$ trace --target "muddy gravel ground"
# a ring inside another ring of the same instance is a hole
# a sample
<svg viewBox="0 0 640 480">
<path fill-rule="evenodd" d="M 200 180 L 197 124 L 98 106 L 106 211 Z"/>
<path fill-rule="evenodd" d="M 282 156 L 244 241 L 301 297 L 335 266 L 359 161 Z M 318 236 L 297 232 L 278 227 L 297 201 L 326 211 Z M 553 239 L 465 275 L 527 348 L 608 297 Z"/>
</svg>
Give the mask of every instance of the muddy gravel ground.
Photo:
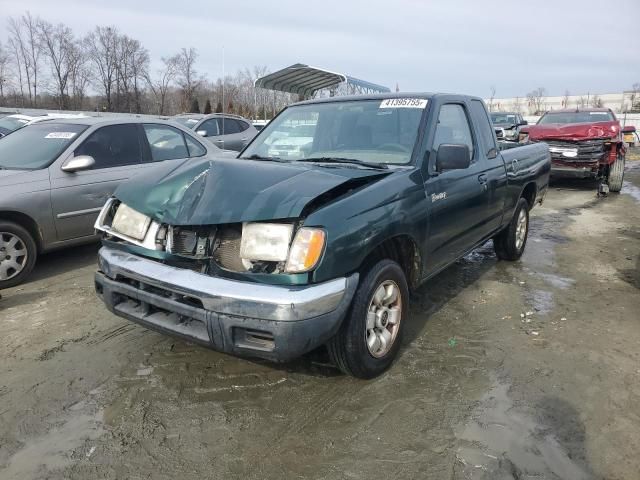
<svg viewBox="0 0 640 480">
<path fill-rule="evenodd" d="M 107 313 L 93 292 L 96 245 L 42 257 L 29 284 L 3 291 L 0 303 L 0 479 L 93 479 L 288 478 L 341 479 L 353 478 L 444 479 L 640 479 L 640 161 L 629 161 L 623 193 L 596 199 L 594 186 L 572 181 L 554 184 L 543 207 L 534 209 L 527 252 L 519 263 L 497 262 L 490 243 L 463 259 L 425 285 L 413 296 L 401 356 L 390 371 L 374 381 L 359 381 L 336 373 L 321 351 L 290 364 L 278 365 L 230 357 L 152 332 Z"/>
</svg>

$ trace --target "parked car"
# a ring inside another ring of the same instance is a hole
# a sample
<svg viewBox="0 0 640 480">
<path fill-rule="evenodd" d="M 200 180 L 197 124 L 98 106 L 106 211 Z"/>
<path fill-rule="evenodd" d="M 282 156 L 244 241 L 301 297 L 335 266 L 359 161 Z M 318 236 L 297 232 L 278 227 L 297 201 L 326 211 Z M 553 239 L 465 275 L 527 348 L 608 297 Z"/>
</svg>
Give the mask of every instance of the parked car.
<svg viewBox="0 0 640 480">
<path fill-rule="evenodd" d="M 612 110 L 604 108 L 589 108 L 548 111 L 533 125 L 521 128 L 521 142 L 544 142 L 548 144 L 552 159 L 552 176 L 595 179 L 599 180 L 599 193 L 619 192 L 622 188 L 626 150 L 620 124 Z"/>
<path fill-rule="evenodd" d="M 492 112 L 490 114 L 491 120 L 495 128 L 498 140 L 501 140 L 519 142 L 519 137 L 520 127 L 529 124 L 522 116 L 522 115 L 516 112 Z"/>
<path fill-rule="evenodd" d="M 276 140 L 271 142 L 268 151 L 268 156 L 286 158 L 293 157 L 298 159 L 304 156 L 311 149 L 314 136 L 315 124 L 302 124 L 287 128 L 285 134 L 281 129 L 277 132 L 272 132 L 271 137 Z M 283 133 L 281 137 L 278 133 Z"/>
<path fill-rule="evenodd" d="M 14 114 L 0 119 L 0 138 L 20 128 L 42 121 L 58 118 L 83 118 L 87 115 L 80 114 L 48 113 L 43 114 L 33 115 Z"/>
<path fill-rule="evenodd" d="M 212 114 L 208 115 L 192 114 L 184 114 L 173 117 L 174 120 L 184 126 L 193 130 L 199 135 L 206 138 L 219 148 L 227 150 L 241 151 L 256 134 L 259 131 L 252 125 L 250 121 L 240 116 L 229 114 Z"/>
<path fill-rule="evenodd" d="M 16 285 L 25 280 L 33 268 L 38 254 L 54 249 L 97 240 L 93 226 L 99 211 L 121 181 L 141 172 L 148 174 L 158 162 L 171 160 L 168 164 L 177 166 L 179 159 L 202 157 L 219 149 L 200 141 L 192 132 L 165 122 L 128 119 L 85 118 L 50 120 L 33 124 L 15 131 L 0 141 L 0 289 Z"/>
<path fill-rule="evenodd" d="M 122 184 L 100 213 L 95 227 L 104 234 L 95 281 L 97 292 L 112 313 L 161 332 L 172 334 L 217 350 L 278 361 L 289 360 L 326 343 L 333 361 L 343 372 L 364 378 L 372 378 L 387 369 L 397 354 L 409 310 L 409 291 L 491 238 L 498 258 L 517 261 L 527 244 L 530 209 L 543 199 L 548 185 L 550 158 L 546 144 L 517 145 L 501 152 L 484 103 L 479 98 L 444 94 L 385 94 L 367 96 L 325 98 L 288 106 L 263 129 L 237 160 L 223 159 L 160 167 L 152 173 Z M 284 159 L 268 156 L 272 134 L 302 119 L 316 119 L 310 150 Z"/>
</svg>

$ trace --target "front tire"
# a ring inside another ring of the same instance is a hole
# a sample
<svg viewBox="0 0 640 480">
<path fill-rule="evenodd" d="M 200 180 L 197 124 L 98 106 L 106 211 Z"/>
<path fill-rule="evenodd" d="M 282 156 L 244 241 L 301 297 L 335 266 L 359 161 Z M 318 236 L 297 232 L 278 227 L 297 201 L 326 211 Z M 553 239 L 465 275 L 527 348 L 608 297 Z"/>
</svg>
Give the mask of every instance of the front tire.
<svg viewBox="0 0 640 480">
<path fill-rule="evenodd" d="M 337 334 L 330 340 L 327 346 L 331 359 L 342 372 L 358 378 L 369 379 L 378 376 L 388 369 L 396 357 L 400 347 L 404 321 L 407 315 L 409 297 L 407 281 L 402 268 L 394 261 L 386 259 L 374 265 L 363 278 L 354 296 L 350 311 Z"/>
<path fill-rule="evenodd" d="M 618 155 L 615 162 L 610 166 L 608 180 L 609 191 L 617 193 L 621 191 L 624 176 L 625 156 L 623 155 Z"/>
<path fill-rule="evenodd" d="M 30 273 L 35 265 L 37 254 L 37 249 L 35 241 L 28 231 L 16 223 L 4 221 L 0 221 L 0 289 L 8 288 L 22 283 Z"/>
<path fill-rule="evenodd" d="M 499 259 L 513 261 L 517 260 L 522 256 L 527 242 L 529 227 L 529 205 L 525 198 L 520 198 L 517 205 L 512 219 L 508 226 L 493 238 L 494 248 L 496 254 Z"/>
</svg>

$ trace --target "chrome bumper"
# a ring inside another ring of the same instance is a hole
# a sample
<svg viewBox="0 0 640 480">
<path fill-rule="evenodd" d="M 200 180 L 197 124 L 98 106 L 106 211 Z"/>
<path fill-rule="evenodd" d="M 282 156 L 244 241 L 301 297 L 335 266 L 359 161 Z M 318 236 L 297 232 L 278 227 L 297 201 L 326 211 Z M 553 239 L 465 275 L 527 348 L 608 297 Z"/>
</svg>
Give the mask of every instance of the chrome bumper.
<svg viewBox="0 0 640 480">
<path fill-rule="evenodd" d="M 336 333 L 350 304 L 358 282 L 358 273 L 316 285 L 296 286 L 279 286 L 251 283 L 214 277 L 166 265 L 118 250 L 103 246 L 98 255 L 99 270 L 95 278 L 97 291 L 107 306 L 113 313 L 162 332 L 173 334 L 218 350 L 279 360 L 290 359 L 320 345 Z"/>
</svg>

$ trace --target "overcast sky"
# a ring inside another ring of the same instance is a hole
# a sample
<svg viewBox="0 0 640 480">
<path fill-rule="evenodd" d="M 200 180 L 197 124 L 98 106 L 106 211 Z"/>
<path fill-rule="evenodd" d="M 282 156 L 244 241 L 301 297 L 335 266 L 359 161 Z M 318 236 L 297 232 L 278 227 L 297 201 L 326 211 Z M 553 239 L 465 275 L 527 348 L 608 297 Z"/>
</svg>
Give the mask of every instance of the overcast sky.
<svg viewBox="0 0 640 480">
<path fill-rule="evenodd" d="M 142 42 L 156 63 L 161 56 L 171 55 L 183 47 L 195 47 L 199 54 L 197 70 L 212 80 L 222 75 L 222 49 L 224 45 L 226 73 L 233 73 L 241 68 L 264 64 L 272 71 L 299 62 L 338 71 L 395 89 L 396 82 L 402 91 L 443 91 L 488 96 L 492 85 L 496 88 L 496 97 L 521 96 L 538 87 L 544 87 L 549 95 L 562 95 L 567 89 L 573 94 L 619 92 L 640 81 L 640 0 L 616 0 L 612 2 L 585 0 L 561 0 L 536 2 L 464 0 L 429 1 L 425 0 L 310 1 L 130 0 L 0 0 L 0 41 L 7 38 L 6 17 L 20 15 L 27 10 L 52 22 L 65 22 L 78 34 L 84 34 L 97 25 L 114 25 L 122 32 Z"/>
</svg>

